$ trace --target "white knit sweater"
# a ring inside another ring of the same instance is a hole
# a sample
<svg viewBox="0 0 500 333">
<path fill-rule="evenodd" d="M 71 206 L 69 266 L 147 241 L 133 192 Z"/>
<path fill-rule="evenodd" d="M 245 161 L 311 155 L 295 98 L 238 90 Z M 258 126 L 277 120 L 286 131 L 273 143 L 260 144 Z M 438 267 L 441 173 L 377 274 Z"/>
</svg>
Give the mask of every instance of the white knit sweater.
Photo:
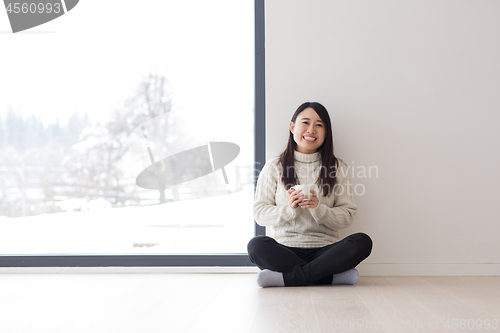
<svg viewBox="0 0 500 333">
<path fill-rule="evenodd" d="M 347 165 L 339 158 L 340 168 L 337 172 L 337 184 L 331 196 L 324 196 L 322 192 L 318 193 L 319 199 L 319 205 L 315 209 L 298 207 L 292 210 L 288 202 L 288 195 L 281 179 L 283 169 L 279 163 L 279 158 L 274 158 L 265 164 L 258 178 L 253 209 L 254 218 L 259 225 L 271 227 L 271 237 L 281 244 L 292 247 L 309 248 L 326 246 L 340 240 L 337 230 L 346 228 L 352 223 L 358 207 L 354 203 L 352 182 L 349 174 Z M 313 184 L 317 181 L 321 167 L 321 156 L 319 152 L 311 154 L 305 154 L 295 151 L 294 155 L 296 171 L 300 184 Z"/>
</svg>

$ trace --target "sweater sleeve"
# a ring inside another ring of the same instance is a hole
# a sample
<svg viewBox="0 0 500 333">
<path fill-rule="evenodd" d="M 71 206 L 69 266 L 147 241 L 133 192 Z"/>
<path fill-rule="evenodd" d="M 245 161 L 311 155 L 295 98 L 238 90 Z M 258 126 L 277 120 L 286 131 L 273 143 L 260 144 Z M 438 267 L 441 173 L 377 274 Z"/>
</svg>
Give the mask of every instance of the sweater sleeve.
<svg viewBox="0 0 500 333">
<path fill-rule="evenodd" d="M 339 172 L 337 172 L 337 179 L 339 182 L 335 186 L 333 195 L 335 196 L 333 207 L 330 207 L 324 204 L 320 204 L 314 209 L 309 209 L 310 212 L 313 218 L 318 224 L 322 224 L 334 230 L 338 230 L 346 228 L 352 224 L 357 211 L 357 206 L 354 201 L 353 188 L 351 178 L 348 172 L 347 166 L 344 162 L 340 162 Z"/>
<path fill-rule="evenodd" d="M 259 225 L 264 226 L 273 226 L 290 221 L 299 215 L 298 209 L 292 209 L 288 203 L 280 205 L 276 205 L 276 194 L 277 190 L 280 185 L 280 176 L 277 165 L 271 161 L 265 164 L 258 178 L 253 209 L 254 218 Z"/>
</svg>

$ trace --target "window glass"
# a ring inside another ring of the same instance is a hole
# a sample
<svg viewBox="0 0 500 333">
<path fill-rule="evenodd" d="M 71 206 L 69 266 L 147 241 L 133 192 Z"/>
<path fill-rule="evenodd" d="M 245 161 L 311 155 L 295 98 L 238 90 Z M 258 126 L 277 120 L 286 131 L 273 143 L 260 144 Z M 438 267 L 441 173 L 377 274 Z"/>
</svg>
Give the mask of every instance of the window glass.
<svg viewBox="0 0 500 333">
<path fill-rule="evenodd" d="M 82 1 L 70 12 L 44 25 L 16 34 L 1 33 L 2 51 L 0 71 L 0 254 L 181 254 L 246 253 L 246 243 L 255 234 L 252 211 L 254 185 L 254 2 L 249 0 L 183 1 Z M 10 29 L 7 21 L 0 21 L 3 32 Z"/>
</svg>

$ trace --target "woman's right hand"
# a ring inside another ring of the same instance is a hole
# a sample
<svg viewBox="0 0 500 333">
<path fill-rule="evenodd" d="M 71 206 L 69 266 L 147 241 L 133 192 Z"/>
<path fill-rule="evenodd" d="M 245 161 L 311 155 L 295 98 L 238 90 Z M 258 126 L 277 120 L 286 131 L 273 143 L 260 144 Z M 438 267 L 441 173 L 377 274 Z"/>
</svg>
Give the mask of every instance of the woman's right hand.
<svg viewBox="0 0 500 333">
<path fill-rule="evenodd" d="M 293 189 L 295 188 L 290 188 L 287 192 L 289 196 L 288 200 L 290 207 L 294 209 L 295 208 L 299 207 L 298 204 L 302 201 L 304 196 L 303 193 L 298 193 L 302 191 L 301 189 L 297 190 Z"/>
</svg>

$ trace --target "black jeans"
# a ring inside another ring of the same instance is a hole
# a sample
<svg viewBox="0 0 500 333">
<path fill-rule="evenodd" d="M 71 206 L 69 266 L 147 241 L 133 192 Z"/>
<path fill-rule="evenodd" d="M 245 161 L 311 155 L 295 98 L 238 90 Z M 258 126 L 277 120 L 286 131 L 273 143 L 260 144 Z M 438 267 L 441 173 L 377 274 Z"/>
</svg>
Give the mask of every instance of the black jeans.
<svg viewBox="0 0 500 333">
<path fill-rule="evenodd" d="M 370 255 L 372 248 L 372 241 L 370 237 L 363 233 L 357 233 L 349 236 L 338 242 L 319 248 L 301 248 L 289 247 L 276 242 L 273 238 L 266 236 L 257 236 L 251 239 L 247 246 L 248 253 L 251 261 L 261 269 L 268 269 L 274 271 L 282 272 L 286 286 L 298 286 L 328 284 L 332 283 L 333 275 L 346 271 L 355 267 Z"/>
</svg>

